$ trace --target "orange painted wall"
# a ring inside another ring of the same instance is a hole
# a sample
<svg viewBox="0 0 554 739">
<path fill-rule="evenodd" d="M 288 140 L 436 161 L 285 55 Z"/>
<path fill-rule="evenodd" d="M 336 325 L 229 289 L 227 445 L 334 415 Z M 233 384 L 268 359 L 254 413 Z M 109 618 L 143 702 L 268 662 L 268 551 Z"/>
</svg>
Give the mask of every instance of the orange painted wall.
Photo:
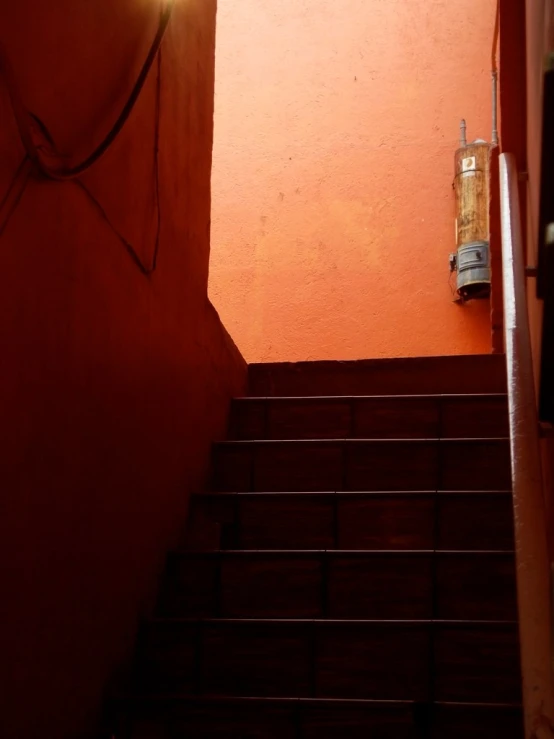
<svg viewBox="0 0 554 739">
<path fill-rule="evenodd" d="M 219 0 L 216 63 L 216 97 L 210 295 L 248 361 L 331 359 L 489 352 L 491 348 L 489 303 L 454 305 L 448 281 L 448 255 L 454 246 L 453 155 L 457 146 L 459 118 L 467 117 L 469 138 L 490 138 L 490 57 L 496 0 L 409 2 L 402 0 L 298 0 L 292 4 L 272 0 Z"/>
<path fill-rule="evenodd" d="M 118 684 L 133 648 L 139 618 L 149 613 L 167 552 L 182 535 L 189 493 L 202 487 L 207 473 L 210 441 L 225 434 L 229 398 L 243 390 L 246 367 L 207 298 L 213 98 L 215 0 L 178 2 L 163 46 L 160 156 L 161 236 L 158 269 L 150 278 L 143 276 L 85 194 L 73 183 L 48 183 L 33 178 L 0 239 L 2 286 L 0 293 L 0 656 L 0 736 L 4 739 L 82 739 L 96 735 L 105 691 Z M 25 105 L 45 122 L 59 150 L 71 161 L 89 153 L 114 121 L 143 62 L 157 26 L 159 3 L 153 0 L 52 0 L 20 0 L 0 5 L 0 42 L 13 67 Z M 152 257 L 156 219 L 153 188 L 155 74 L 150 77 L 129 122 L 109 153 L 82 178 L 117 226 L 146 262 Z M 0 83 L 0 201 L 23 154 L 4 89 Z"/>
</svg>

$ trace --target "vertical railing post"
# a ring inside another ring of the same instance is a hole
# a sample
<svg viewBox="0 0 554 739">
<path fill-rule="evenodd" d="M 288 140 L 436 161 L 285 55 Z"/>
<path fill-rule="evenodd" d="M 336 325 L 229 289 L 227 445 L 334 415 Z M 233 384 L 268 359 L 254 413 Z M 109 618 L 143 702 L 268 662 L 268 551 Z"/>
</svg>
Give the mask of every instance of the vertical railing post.
<svg viewBox="0 0 554 739">
<path fill-rule="evenodd" d="M 514 155 L 502 154 L 500 158 L 500 191 L 505 331 L 513 492 L 515 527 L 518 603 L 525 730 L 525 739 L 551 739 L 554 735 L 554 699 L 551 663 L 551 623 L 550 574 L 539 440 L 539 431 L 527 307 L 525 274 L 518 193 L 517 170 Z"/>
</svg>

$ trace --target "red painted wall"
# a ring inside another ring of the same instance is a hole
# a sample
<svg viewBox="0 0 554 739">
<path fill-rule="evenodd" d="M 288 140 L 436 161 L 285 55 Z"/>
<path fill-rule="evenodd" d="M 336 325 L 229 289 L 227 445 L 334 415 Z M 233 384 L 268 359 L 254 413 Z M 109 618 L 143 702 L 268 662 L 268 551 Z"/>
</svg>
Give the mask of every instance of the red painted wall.
<svg viewBox="0 0 554 739">
<path fill-rule="evenodd" d="M 405 2 L 398 0 L 299 0 L 293 4 L 270 0 L 219 0 L 216 65 L 216 111 L 213 187 L 213 226 L 210 295 L 248 361 L 327 359 L 490 352 L 491 346 L 490 308 L 487 302 L 455 306 L 448 282 L 448 254 L 454 247 L 453 160 L 460 118 L 467 117 L 469 138 L 491 138 L 490 61 L 496 0 Z"/>
<path fill-rule="evenodd" d="M 138 618 L 149 611 L 167 550 L 176 543 L 183 528 L 189 494 L 205 482 L 210 441 L 224 433 L 229 397 L 242 391 L 246 366 L 207 298 L 213 98 L 215 0 L 189 0 L 177 4 L 163 47 L 160 150 L 161 236 L 158 269 L 150 278 L 144 277 L 83 191 L 74 184 L 31 180 L 0 241 L 2 284 L 0 292 L 0 442 L 2 490 L 0 552 L 1 630 L 0 736 L 10 739 L 77 739 L 94 735 L 105 686 L 113 684 L 133 647 Z M 156 30 L 159 4 L 149 0 L 97 0 L 93 2 L 22 0 L 0 6 L 0 42 L 12 64 L 25 106 L 40 117 L 69 162 L 89 152 L 109 128 L 130 89 Z M 156 218 L 153 179 L 155 74 L 151 76 L 127 126 L 107 155 L 83 178 L 115 224 L 146 262 L 152 257 Z M 0 199 L 23 155 L 4 89 L 0 87 Z"/>
</svg>

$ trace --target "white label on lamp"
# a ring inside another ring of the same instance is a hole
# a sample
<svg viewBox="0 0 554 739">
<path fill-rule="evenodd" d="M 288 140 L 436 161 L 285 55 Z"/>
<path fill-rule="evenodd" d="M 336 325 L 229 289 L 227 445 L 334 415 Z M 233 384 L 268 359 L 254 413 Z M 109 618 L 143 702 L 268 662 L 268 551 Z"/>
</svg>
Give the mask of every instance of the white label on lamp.
<svg viewBox="0 0 554 739">
<path fill-rule="evenodd" d="M 462 171 L 463 173 L 476 170 L 476 158 L 474 155 L 473 157 L 469 157 L 462 159 Z"/>
</svg>

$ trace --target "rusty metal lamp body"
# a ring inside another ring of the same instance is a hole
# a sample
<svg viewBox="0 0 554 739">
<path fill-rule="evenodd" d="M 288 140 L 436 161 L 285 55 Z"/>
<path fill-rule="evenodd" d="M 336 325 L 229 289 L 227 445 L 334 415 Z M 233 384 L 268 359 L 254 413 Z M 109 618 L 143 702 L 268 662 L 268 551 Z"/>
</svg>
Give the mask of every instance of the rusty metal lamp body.
<svg viewBox="0 0 554 739">
<path fill-rule="evenodd" d="M 456 201 L 456 241 L 457 253 L 450 255 L 450 268 L 457 273 L 457 293 L 461 301 L 477 298 L 489 298 L 491 278 L 489 238 L 490 171 L 491 143 L 478 139 L 467 144 L 465 132 L 465 120 L 461 121 L 460 146 L 455 153 L 455 176 L 454 185 Z"/>
</svg>

